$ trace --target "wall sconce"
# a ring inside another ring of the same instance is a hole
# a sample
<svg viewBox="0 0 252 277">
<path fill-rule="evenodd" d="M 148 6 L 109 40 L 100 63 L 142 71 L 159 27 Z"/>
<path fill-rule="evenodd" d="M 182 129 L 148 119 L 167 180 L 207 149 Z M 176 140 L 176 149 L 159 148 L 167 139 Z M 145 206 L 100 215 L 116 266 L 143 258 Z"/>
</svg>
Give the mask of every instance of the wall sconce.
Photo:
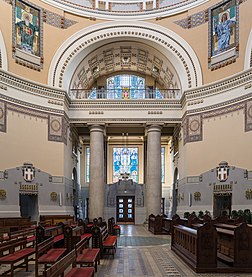
<svg viewBox="0 0 252 277">
<path fill-rule="evenodd" d="M 66 199 L 72 201 L 73 199 L 73 195 L 70 193 L 66 193 Z"/>
<path fill-rule="evenodd" d="M 56 201 L 57 199 L 57 193 L 55 192 L 51 192 L 50 196 L 52 201 Z"/>
<path fill-rule="evenodd" d="M 0 189 L 0 199 L 5 199 L 7 195 L 6 190 L 2 189 Z"/>
<path fill-rule="evenodd" d="M 247 189 L 245 192 L 245 197 L 248 199 L 252 199 L 252 189 Z"/>
<path fill-rule="evenodd" d="M 199 192 L 195 192 L 194 195 L 194 200 L 196 201 L 200 201 L 201 199 L 201 193 Z"/>
</svg>

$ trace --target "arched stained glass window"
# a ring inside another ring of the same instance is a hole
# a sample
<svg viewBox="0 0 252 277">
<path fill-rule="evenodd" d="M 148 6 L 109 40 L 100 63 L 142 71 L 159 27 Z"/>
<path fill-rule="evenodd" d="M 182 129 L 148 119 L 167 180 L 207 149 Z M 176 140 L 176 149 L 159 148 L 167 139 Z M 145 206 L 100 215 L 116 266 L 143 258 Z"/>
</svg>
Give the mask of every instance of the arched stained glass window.
<svg viewBox="0 0 252 277">
<path fill-rule="evenodd" d="M 118 182 L 119 179 L 131 179 L 135 182 L 138 182 L 138 148 L 120 147 L 118 148 L 113 148 L 113 182 Z"/>
<path fill-rule="evenodd" d="M 145 80 L 143 77 L 132 75 L 118 75 L 107 78 L 107 98 L 110 99 L 142 99 L 144 98 L 145 88 Z"/>
</svg>

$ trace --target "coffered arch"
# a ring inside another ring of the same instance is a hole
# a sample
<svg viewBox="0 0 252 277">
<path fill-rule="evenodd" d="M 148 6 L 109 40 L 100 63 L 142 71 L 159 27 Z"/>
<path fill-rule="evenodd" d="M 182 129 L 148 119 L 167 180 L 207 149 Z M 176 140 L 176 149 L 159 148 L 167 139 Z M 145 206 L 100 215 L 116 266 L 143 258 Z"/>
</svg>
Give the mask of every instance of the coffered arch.
<svg viewBox="0 0 252 277">
<path fill-rule="evenodd" d="M 161 53 L 166 57 L 166 61 L 172 66 L 179 77 L 182 91 L 202 85 L 202 74 L 199 62 L 193 50 L 188 43 L 175 33 L 173 31 L 152 23 L 140 22 L 107 22 L 86 28 L 78 32 L 69 38 L 57 51 L 52 61 L 49 72 L 48 81 L 49 85 L 62 88 L 69 90 L 71 81 L 75 71 L 80 62 L 97 49 L 105 45 L 116 42 L 122 44 L 126 41 L 131 41 L 152 47 L 156 52 Z"/>
<path fill-rule="evenodd" d="M 1 30 L 0 31 L 0 68 L 5 69 L 3 70 L 8 70 L 8 66 L 7 53 L 4 40 Z"/>
</svg>

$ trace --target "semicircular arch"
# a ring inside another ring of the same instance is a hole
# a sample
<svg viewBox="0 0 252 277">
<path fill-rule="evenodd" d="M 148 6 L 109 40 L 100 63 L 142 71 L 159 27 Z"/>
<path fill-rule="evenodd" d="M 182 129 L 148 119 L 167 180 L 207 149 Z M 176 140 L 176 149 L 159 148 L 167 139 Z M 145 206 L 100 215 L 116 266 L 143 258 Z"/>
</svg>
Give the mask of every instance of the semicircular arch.
<svg viewBox="0 0 252 277">
<path fill-rule="evenodd" d="M 88 54 L 98 47 L 113 41 L 118 41 L 128 39 L 148 44 L 164 54 L 171 62 L 180 77 L 182 87 L 182 91 L 202 85 L 202 74 L 200 64 L 195 53 L 189 44 L 182 38 L 174 32 L 157 24 L 142 22 L 123 22 L 113 22 L 101 23 L 86 28 L 76 33 L 63 43 L 54 56 L 50 66 L 48 80 L 49 85 L 61 88 L 68 90 L 71 78 L 80 61 Z"/>
</svg>

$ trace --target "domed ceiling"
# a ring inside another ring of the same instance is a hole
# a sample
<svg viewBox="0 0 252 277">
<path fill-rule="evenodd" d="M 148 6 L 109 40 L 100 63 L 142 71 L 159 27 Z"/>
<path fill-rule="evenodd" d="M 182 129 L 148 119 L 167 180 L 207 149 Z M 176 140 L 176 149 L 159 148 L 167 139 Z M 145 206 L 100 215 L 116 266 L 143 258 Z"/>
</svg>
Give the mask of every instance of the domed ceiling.
<svg viewBox="0 0 252 277">
<path fill-rule="evenodd" d="M 142 0 L 133 0 L 129 1 L 117 0 L 41 0 L 44 2 L 61 9 L 81 16 L 89 17 L 94 20 L 97 18 L 101 19 L 116 20 L 139 20 L 165 17 L 183 12 L 209 1 L 210 0 L 148 0 L 150 1 Z"/>
</svg>

